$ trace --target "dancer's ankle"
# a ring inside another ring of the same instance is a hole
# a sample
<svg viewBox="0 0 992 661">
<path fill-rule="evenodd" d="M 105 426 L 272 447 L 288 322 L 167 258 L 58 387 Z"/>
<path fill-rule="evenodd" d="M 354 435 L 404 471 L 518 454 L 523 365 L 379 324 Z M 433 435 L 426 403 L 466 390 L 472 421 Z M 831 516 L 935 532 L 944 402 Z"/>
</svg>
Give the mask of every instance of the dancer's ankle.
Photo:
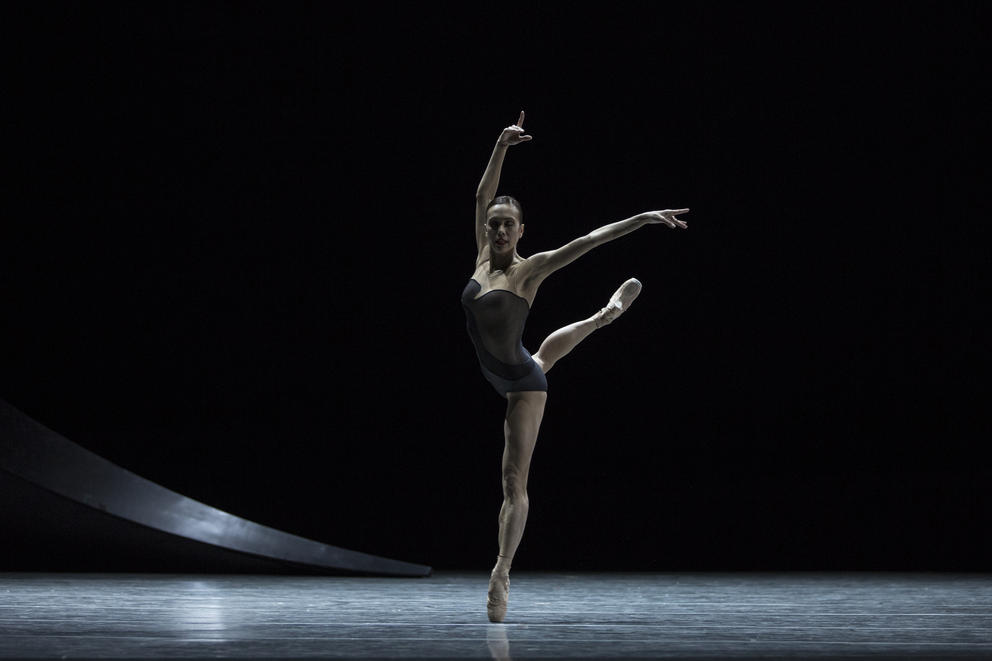
<svg viewBox="0 0 992 661">
<path fill-rule="evenodd" d="M 498 555 L 496 565 L 493 570 L 493 573 L 504 574 L 508 574 L 511 568 L 512 558 L 507 557 L 502 555 Z"/>
<path fill-rule="evenodd" d="M 595 328 L 598 330 L 611 323 L 622 312 L 622 308 L 616 304 L 612 303 L 602 309 L 591 318 L 594 320 Z"/>
</svg>

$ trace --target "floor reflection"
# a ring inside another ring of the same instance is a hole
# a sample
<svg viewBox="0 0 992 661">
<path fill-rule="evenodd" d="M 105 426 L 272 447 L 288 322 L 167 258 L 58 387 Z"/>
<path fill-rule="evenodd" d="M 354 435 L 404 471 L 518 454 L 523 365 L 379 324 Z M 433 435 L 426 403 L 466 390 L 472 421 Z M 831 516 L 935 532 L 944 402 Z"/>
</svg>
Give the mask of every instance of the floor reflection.
<svg viewBox="0 0 992 661">
<path fill-rule="evenodd" d="M 487 645 L 494 661 L 511 661 L 509 640 L 506 631 L 506 626 L 502 624 L 491 624 L 487 626 L 486 639 Z"/>
<path fill-rule="evenodd" d="M 208 580 L 182 581 L 175 585 L 176 597 L 183 602 L 183 608 L 167 609 L 162 613 L 163 619 L 170 624 L 176 632 L 180 632 L 184 635 L 195 635 L 198 639 L 222 641 L 227 639 L 229 634 L 228 611 L 231 598 L 230 590 L 223 582 Z"/>
</svg>

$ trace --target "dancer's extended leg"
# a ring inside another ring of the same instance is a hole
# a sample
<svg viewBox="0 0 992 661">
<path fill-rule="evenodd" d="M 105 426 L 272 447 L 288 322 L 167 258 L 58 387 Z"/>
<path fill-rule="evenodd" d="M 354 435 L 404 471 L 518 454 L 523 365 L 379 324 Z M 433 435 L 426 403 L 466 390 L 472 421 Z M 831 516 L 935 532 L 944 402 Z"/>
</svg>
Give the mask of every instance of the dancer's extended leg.
<svg viewBox="0 0 992 661">
<path fill-rule="evenodd" d="M 529 508 L 527 481 L 531 459 L 543 416 L 547 393 L 539 391 L 509 392 L 507 410 L 504 424 L 505 440 L 502 467 L 502 481 L 504 498 L 499 517 L 499 553 L 496 564 L 491 575 L 487 603 L 487 613 L 491 621 L 501 622 L 505 615 L 509 582 L 508 575 L 514 555 L 522 537 Z"/>
<path fill-rule="evenodd" d="M 607 305 L 589 318 L 558 329 L 546 338 L 533 358 L 542 368 L 546 374 L 558 360 L 566 355 L 577 345 L 595 330 L 612 322 L 625 310 L 641 291 L 641 284 L 638 280 L 631 278 L 622 285 L 614 294 Z"/>
<path fill-rule="evenodd" d="M 546 338 L 533 358 L 542 368 L 546 374 L 558 360 L 566 355 L 585 338 L 598 328 L 597 321 L 602 312 L 597 312 L 596 314 L 584 320 L 576 322 L 555 331 Z"/>
</svg>

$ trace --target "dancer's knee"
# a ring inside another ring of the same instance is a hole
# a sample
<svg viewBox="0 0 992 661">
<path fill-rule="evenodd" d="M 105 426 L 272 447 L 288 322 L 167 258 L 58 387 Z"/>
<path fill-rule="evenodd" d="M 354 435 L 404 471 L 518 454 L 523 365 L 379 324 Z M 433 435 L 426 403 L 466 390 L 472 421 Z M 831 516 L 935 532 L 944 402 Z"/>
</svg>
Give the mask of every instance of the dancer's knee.
<svg viewBox="0 0 992 661">
<path fill-rule="evenodd" d="M 512 502 L 526 503 L 528 498 L 526 487 L 526 477 L 522 475 L 520 471 L 516 469 L 508 469 L 504 471 L 502 481 L 504 497 Z"/>
</svg>

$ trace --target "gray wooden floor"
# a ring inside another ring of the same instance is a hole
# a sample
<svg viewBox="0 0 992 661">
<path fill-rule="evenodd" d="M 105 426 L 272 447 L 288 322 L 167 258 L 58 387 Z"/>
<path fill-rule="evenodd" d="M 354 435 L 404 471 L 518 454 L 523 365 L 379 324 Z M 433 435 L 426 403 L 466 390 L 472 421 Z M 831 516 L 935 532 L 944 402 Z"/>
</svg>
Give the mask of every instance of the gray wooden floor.
<svg viewBox="0 0 992 661">
<path fill-rule="evenodd" d="M 422 579 L 310 577 L 255 575 L 74 574 L 0 573 L 0 657 L 71 658 L 188 658 L 192 657 L 289 658 L 474 658 L 478 659 L 575 658 L 848 658 L 887 656 L 903 658 L 992 657 L 992 575 L 916 574 L 728 574 L 530 573 L 516 570 L 511 576 L 510 606 L 505 624 L 489 624 L 484 613 L 488 573 L 440 572 Z"/>
</svg>

